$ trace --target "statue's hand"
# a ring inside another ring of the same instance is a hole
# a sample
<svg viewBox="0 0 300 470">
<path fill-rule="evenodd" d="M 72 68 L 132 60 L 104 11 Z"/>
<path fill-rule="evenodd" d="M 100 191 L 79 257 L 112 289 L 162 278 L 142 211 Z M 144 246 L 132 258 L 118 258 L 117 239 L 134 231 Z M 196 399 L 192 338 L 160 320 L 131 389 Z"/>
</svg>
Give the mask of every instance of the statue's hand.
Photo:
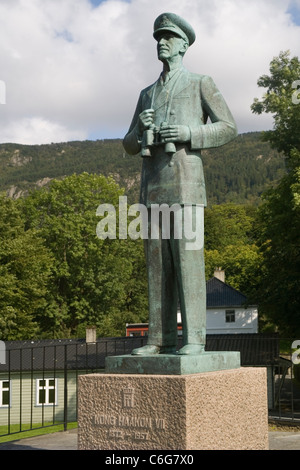
<svg viewBox="0 0 300 470">
<path fill-rule="evenodd" d="M 145 109 L 139 116 L 139 121 L 138 126 L 139 124 L 139 129 L 141 133 L 145 130 L 149 129 L 149 127 L 153 125 L 154 115 L 154 110 L 152 109 Z"/>
<path fill-rule="evenodd" d="M 189 142 L 191 137 L 189 127 L 184 125 L 171 125 L 165 124 L 167 125 L 162 125 L 160 129 L 160 133 L 163 141 L 166 142 L 180 142 L 182 143 Z"/>
</svg>

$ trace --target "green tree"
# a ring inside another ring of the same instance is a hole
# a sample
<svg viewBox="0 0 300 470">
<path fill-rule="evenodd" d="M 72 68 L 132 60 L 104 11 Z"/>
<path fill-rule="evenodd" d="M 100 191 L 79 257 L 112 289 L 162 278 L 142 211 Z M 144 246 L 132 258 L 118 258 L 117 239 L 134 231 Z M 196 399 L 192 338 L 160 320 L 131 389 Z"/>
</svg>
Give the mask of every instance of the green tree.
<svg viewBox="0 0 300 470">
<path fill-rule="evenodd" d="M 260 281 L 261 275 L 261 267 L 262 257 L 258 250 L 258 247 L 254 244 L 242 244 L 238 245 L 229 245 L 225 247 L 220 251 L 216 250 L 205 250 L 205 257 L 206 275 L 207 279 L 212 277 L 216 267 L 221 267 L 225 270 L 226 278 L 226 283 L 238 290 L 247 296 L 249 303 L 258 304 L 257 293 L 257 287 Z"/>
<path fill-rule="evenodd" d="M 263 75 L 258 80 L 258 86 L 267 89 L 261 100 L 255 98 L 251 108 L 253 113 L 259 114 L 266 113 L 272 114 L 274 121 L 273 130 L 263 132 L 264 140 L 269 141 L 276 150 L 283 153 L 289 160 L 292 148 L 300 150 L 300 137 L 299 133 L 300 125 L 300 109 L 298 97 L 297 85 L 300 79 L 300 62 L 298 57 L 294 57 L 290 58 L 290 51 L 285 51 L 280 53 L 278 57 L 274 57 L 270 64 L 270 75 Z"/>
<path fill-rule="evenodd" d="M 279 329 L 282 334 L 295 336 L 300 334 L 300 282 L 299 277 L 300 255 L 299 244 L 300 222 L 300 167 L 295 166 L 280 182 L 277 187 L 269 190 L 264 197 L 264 202 L 259 211 L 260 237 L 259 235 L 260 251 L 263 256 L 263 273 L 262 282 L 258 292 L 262 311 Z M 300 159 L 300 152 L 291 151 L 292 158 Z"/>
<path fill-rule="evenodd" d="M 227 203 L 228 204 L 216 205 L 205 210 L 205 248 L 208 250 L 216 250 L 220 251 L 227 246 L 230 245 L 249 243 L 253 241 L 253 236 L 252 232 L 253 228 L 253 223 L 256 209 L 253 207 Z"/>
<path fill-rule="evenodd" d="M 299 244 L 300 222 L 300 132 L 300 103 L 295 102 L 295 81 L 300 79 L 300 63 L 297 57 L 290 58 L 288 52 L 282 52 L 279 56 L 273 59 L 270 65 L 270 76 L 262 76 L 258 82 L 259 86 L 267 87 L 267 91 L 261 101 L 256 99 L 252 106 L 252 111 L 259 114 L 263 112 L 272 113 L 274 118 L 274 129 L 265 133 L 264 138 L 270 141 L 277 150 L 283 152 L 286 158 L 287 166 L 287 172 L 276 187 L 270 189 L 264 196 L 264 202 L 260 207 L 258 215 L 259 238 L 260 250 L 263 256 L 263 277 L 258 293 L 260 301 L 261 309 L 269 320 L 277 326 L 283 334 L 292 335 L 300 335 L 300 292 L 299 273 L 300 257 Z"/>
<path fill-rule="evenodd" d="M 33 192 L 23 203 L 28 227 L 37 229 L 44 239 L 54 258 L 53 276 L 49 289 L 49 301 L 43 313 L 37 320 L 41 326 L 44 336 L 61 337 L 83 335 L 86 325 L 95 325 L 100 336 L 124 335 L 126 322 L 143 320 L 147 311 L 147 304 L 145 270 L 143 270 L 143 250 L 140 242 L 128 239 L 99 239 L 96 234 L 96 229 L 99 219 L 96 215 L 96 209 L 101 204 L 111 204 L 117 208 L 119 199 L 123 192 L 113 179 L 102 176 L 84 173 L 79 175 L 72 175 L 60 181 L 53 180 L 49 188 Z"/>
<path fill-rule="evenodd" d="M 5 340 L 31 339 L 40 335 L 39 325 L 36 319 L 44 309 L 48 282 L 51 275 L 51 268 L 53 260 L 49 251 L 36 230 L 25 230 L 23 217 L 16 202 L 4 196 L 0 196 L 0 339 Z"/>
<path fill-rule="evenodd" d="M 262 258 L 255 243 L 255 231 L 256 215 L 257 209 L 252 206 L 245 206 L 233 204 L 224 204 L 206 209 L 205 216 L 205 257 L 206 279 L 212 278 L 215 268 L 220 267 L 226 271 L 226 283 L 246 294 L 250 302 L 257 303 L 256 293 L 257 285 L 260 276 L 261 262 Z"/>
</svg>

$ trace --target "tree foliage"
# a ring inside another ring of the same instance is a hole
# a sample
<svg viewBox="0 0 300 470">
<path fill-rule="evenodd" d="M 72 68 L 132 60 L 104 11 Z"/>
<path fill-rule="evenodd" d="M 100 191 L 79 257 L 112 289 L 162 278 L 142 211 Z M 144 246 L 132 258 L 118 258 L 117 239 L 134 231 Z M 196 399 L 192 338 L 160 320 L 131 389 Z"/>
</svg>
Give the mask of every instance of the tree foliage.
<svg viewBox="0 0 300 470">
<path fill-rule="evenodd" d="M 25 230 L 22 214 L 15 202 L 2 195 L 0 199 L 0 317 L 0 336 L 2 340 L 30 339 L 38 335 L 39 327 L 37 319 L 46 306 L 47 289 L 51 274 L 52 255 L 37 231 L 33 229 Z"/>
<path fill-rule="evenodd" d="M 126 321 L 134 321 L 138 312 L 140 319 L 146 314 L 147 298 L 145 286 L 145 275 L 143 271 L 143 252 L 142 245 L 130 240 L 100 240 L 96 235 L 97 218 L 96 211 L 98 205 L 108 202 L 117 206 L 119 196 L 124 193 L 111 178 L 84 173 L 80 175 L 73 175 L 61 181 L 53 181 L 49 188 L 34 192 L 22 202 L 28 228 L 38 230 L 54 258 L 51 282 L 48 286 L 48 302 L 42 314 L 36 318 L 41 328 L 41 333 L 53 337 L 82 335 L 86 326 L 95 325 L 102 336 L 124 334 Z"/>
<path fill-rule="evenodd" d="M 300 217 L 300 103 L 296 104 L 293 98 L 295 91 L 293 86 L 294 81 L 300 78 L 300 63 L 297 57 L 290 58 L 287 51 L 272 60 L 270 67 L 270 76 L 264 76 L 259 79 L 259 85 L 266 87 L 267 91 L 262 101 L 255 100 L 251 110 L 258 113 L 265 112 L 274 114 L 274 129 L 264 135 L 278 151 L 282 151 L 286 157 L 288 173 L 282 177 L 278 185 L 268 191 L 264 197 L 264 202 L 259 209 L 258 216 L 259 225 L 258 240 L 263 258 L 263 275 L 258 295 L 261 307 L 267 318 L 271 321 L 286 335 L 300 334 L 300 284 L 299 277 L 300 255 L 299 245 Z"/>
<path fill-rule="evenodd" d="M 299 275 L 300 257 L 299 235 L 300 231 L 300 166 L 292 168 L 288 175 L 284 177 L 276 188 L 270 190 L 265 196 L 265 201 L 258 213 L 260 226 L 259 237 L 260 251 L 263 256 L 263 275 L 261 287 L 258 293 L 262 311 L 280 330 L 284 334 L 293 336 L 300 333 L 300 279 Z M 300 153 L 295 150 L 291 152 L 294 157 L 300 158 Z"/>
<path fill-rule="evenodd" d="M 209 250 L 216 249 L 220 251 L 229 245 L 238 245 L 248 243 L 253 241 L 253 226 L 256 210 L 253 206 L 247 206 L 228 203 L 229 204 L 215 205 L 206 209 L 205 214 L 205 248 Z"/>
<path fill-rule="evenodd" d="M 227 283 L 247 295 L 249 302 L 257 304 L 256 291 L 260 276 L 262 258 L 255 243 L 255 234 L 256 214 L 257 210 L 252 206 L 245 206 L 233 204 L 224 204 L 206 209 L 205 218 L 205 259 L 206 275 L 207 279 L 213 276 L 215 270 L 218 266 L 225 270 Z"/>
<path fill-rule="evenodd" d="M 280 53 L 278 57 L 274 57 L 270 64 L 270 75 L 262 75 L 258 80 L 258 86 L 267 89 L 261 100 L 255 98 L 251 107 L 252 111 L 257 114 L 268 113 L 272 114 L 274 121 L 274 126 L 273 130 L 264 132 L 264 139 L 269 142 L 279 152 L 283 152 L 285 156 L 289 159 L 291 150 L 295 148 L 300 150 L 300 138 L 299 134 L 300 124 L 300 107 L 295 98 L 297 94 L 297 83 L 300 79 L 300 62 L 298 57 L 290 57 L 290 51 L 285 51 Z"/>
</svg>

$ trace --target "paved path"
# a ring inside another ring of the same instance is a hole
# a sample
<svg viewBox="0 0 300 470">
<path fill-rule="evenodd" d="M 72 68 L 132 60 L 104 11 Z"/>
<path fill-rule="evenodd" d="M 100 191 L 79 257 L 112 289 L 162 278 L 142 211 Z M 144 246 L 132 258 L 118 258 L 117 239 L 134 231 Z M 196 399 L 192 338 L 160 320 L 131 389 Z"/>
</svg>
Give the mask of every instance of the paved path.
<svg viewBox="0 0 300 470">
<path fill-rule="evenodd" d="M 7 443 L 0 444 L 0 451 L 3 450 L 77 450 L 77 429 L 73 429 L 73 430 L 34 437 L 32 438 L 27 438 Z M 300 432 L 291 432 L 271 431 L 269 435 L 270 450 L 300 450 Z"/>
<path fill-rule="evenodd" d="M 269 432 L 269 442 L 270 450 L 300 450 L 300 432 L 272 431 L 274 432 Z"/>
<path fill-rule="evenodd" d="M 68 431 L 62 432 L 56 432 L 51 434 L 47 434 L 30 438 L 26 438 L 15 441 L 0 444 L 0 451 L 3 450 L 77 450 L 77 429 L 73 429 Z"/>
</svg>

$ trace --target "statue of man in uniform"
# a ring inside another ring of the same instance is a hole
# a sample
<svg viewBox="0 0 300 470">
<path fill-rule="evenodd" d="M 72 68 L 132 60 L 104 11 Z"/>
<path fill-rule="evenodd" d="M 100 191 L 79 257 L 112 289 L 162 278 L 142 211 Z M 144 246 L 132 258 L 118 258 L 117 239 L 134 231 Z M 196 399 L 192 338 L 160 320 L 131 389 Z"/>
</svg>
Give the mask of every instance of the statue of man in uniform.
<svg viewBox="0 0 300 470">
<path fill-rule="evenodd" d="M 237 134 L 236 124 L 223 97 L 210 77 L 189 72 L 182 65 L 184 55 L 195 40 L 195 31 L 184 19 L 172 13 L 163 13 L 154 21 L 154 36 L 157 42 L 158 59 L 163 63 L 163 70 L 158 80 L 141 92 L 130 128 L 123 141 L 126 152 L 132 155 L 141 153 L 143 159 L 140 202 L 150 209 L 152 205 L 178 205 L 183 210 L 186 205 L 191 206 L 193 215 L 201 214 L 201 231 L 204 232 L 203 215 L 206 204 L 206 194 L 201 155 L 201 150 L 221 146 L 235 138 Z M 195 250 L 186 249 L 186 237 L 176 238 L 174 233 L 176 222 L 174 218 L 171 236 L 167 239 L 162 236 L 161 229 L 159 238 L 145 240 L 145 248 L 148 278 L 149 302 L 149 330 L 147 345 L 132 351 L 133 355 L 173 354 L 188 355 L 199 355 L 205 350 L 206 328 L 206 288 L 203 244 Z M 183 335 L 183 346 L 177 353 L 177 317 L 178 299 L 181 311 Z"/>
</svg>

